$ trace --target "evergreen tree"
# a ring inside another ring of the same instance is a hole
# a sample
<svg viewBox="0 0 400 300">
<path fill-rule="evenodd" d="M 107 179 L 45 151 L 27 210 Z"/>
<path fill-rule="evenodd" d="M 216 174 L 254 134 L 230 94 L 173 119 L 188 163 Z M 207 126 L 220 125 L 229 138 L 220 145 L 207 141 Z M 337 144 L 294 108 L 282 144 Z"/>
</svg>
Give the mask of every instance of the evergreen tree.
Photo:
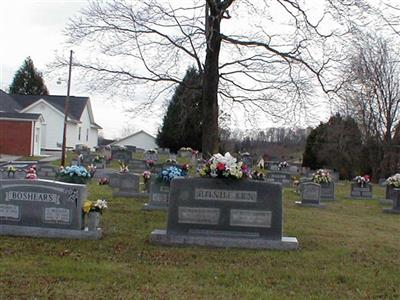
<svg viewBox="0 0 400 300">
<path fill-rule="evenodd" d="M 157 135 L 157 143 L 159 147 L 168 148 L 172 151 L 175 152 L 182 147 L 189 147 L 201 151 L 202 141 L 202 124 L 201 120 L 202 116 L 202 107 L 201 103 L 202 99 L 202 76 L 195 68 L 191 67 L 187 71 L 182 83 L 176 88 L 168 107 L 167 112 L 163 119 L 163 123 Z"/>
<path fill-rule="evenodd" d="M 360 157 L 362 156 L 362 144 L 361 133 L 354 119 L 350 117 L 344 118 L 337 114 L 331 117 L 327 123 L 322 123 L 310 133 L 307 139 L 307 143 L 303 157 L 303 165 L 310 167 L 312 169 L 316 169 L 324 167 L 337 170 L 342 178 L 350 179 L 361 173 Z M 363 169 L 366 167 L 364 162 Z"/>
<path fill-rule="evenodd" d="M 44 83 L 41 73 L 37 71 L 35 67 L 31 58 L 27 57 L 23 64 L 14 76 L 12 83 L 9 88 L 9 92 L 12 94 L 33 95 L 48 95 L 49 93 L 47 88 Z"/>
</svg>

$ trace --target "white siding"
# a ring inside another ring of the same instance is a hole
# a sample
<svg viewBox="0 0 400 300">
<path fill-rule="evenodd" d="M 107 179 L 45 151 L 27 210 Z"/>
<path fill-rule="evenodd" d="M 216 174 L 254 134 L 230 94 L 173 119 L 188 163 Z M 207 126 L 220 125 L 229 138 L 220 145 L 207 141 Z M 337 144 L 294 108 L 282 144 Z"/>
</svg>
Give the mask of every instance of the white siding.
<svg viewBox="0 0 400 300">
<path fill-rule="evenodd" d="M 81 130 L 81 141 L 77 142 L 77 144 L 82 144 L 86 145 L 91 148 L 97 147 L 98 143 L 98 130 L 96 129 L 91 128 L 91 122 L 88 107 L 86 106 L 82 114 L 81 119 L 81 123 L 80 125 L 82 129 Z M 78 128 L 76 132 L 76 137 L 78 137 Z M 88 140 L 87 138 L 88 135 Z"/>
<path fill-rule="evenodd" d="M 155 138 L 149 135 L 144 132 L 140 132 L 130 137 L 125 138 L 120 141 L 116 142 L 115 145 L 122 146 L 126 145 L 135 146 L 138 148 L 141 148 L 146 150 L 159 148 L 158 147 L 156 143 Z"/>
<path fill-rule="evenodd" d="M 28 110 L 23 112 L 29 113 L 33 113 L 42 114 L 44 121 L 44 125 L 40 128 L 44 135 L 44 141 L 45 145 L 44 148 L 49 149 L 58 149 L 57 143 L 62 143 L 63 127 L 63 121 L 64 123 L 63 115 L 59 111 L 45 103 L 39 103 L 33 106 Z"/>
<path fill-rule="evenodd" d="M 48 149 L 61 149 L 63 134 L 64 114 L 59 111 L 48 104 L 39 101 L 34 105 L 24 112 L 29 113 L 35 113 L 42 114 L 44 122 L 41 127 L 42 140 L 41 147 Z M 91 121 L 87 106 L 86 105 L 81 117 L 81 123 L 68 123 L 67 128 L 67 147 L 75 148 L 75 145 L 80 144 L 84 144 L 91 148 L 92 148 L 98 145 L 98 130 L 91 128 Z M 81 128 L 81 140 L 78 139 L 79 127 Z M 88 131 L 88 139 L 85 138 Z"/>
<path fill-rule="evenodd" d="M 35 156 L 39 156 L 41 152 L 40 150 L 41 140 L 41 122 L 39 121 L 35 122 L 34 121 L 33 146 L 33 155 Z"/>
</svg>

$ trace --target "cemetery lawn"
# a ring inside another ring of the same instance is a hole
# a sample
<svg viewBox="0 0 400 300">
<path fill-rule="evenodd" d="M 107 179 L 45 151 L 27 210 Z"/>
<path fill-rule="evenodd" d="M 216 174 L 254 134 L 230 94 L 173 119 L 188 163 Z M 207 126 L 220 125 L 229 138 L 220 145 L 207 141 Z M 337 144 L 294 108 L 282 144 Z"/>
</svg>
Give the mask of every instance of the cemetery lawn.
<svg viewBox="0 0 400 300">
<path fill-rule="evenodd" d="M 326 209 L 296 207 L 293 202 L 299 198 L 291 189 L 286 189 L 284 195 L 284 235 L 298 237 L 300 250 L 287 252 L 232 249 L 211 249 L 191 247 L 166 247 L 150 245 L 148 239 L 151 230 L 166 228 L 166 212 L 145 212 L 141 210 L 143 202 L 126 198 L 112 198 L 110 188 L 91 183 L 89 187 L 90 199 L 105 198 L 109 200 L 109 209 L 103 214 L 102 225 L 104 232 L 103 239 L 98 241 L 58 240 L 0 236 L 0 299 L 71 299 L 288 299 L 370 299 L 375 298 L 400 299 L 400 215 L 382 214 L 382 209 L 377 200 L 345 200 L 350 190 L 349 183 L 337 185 L 337 201 L 328 204 Z M 375 198 L 383 198 L 383 188 L 374 185 Z"/>
</svg>

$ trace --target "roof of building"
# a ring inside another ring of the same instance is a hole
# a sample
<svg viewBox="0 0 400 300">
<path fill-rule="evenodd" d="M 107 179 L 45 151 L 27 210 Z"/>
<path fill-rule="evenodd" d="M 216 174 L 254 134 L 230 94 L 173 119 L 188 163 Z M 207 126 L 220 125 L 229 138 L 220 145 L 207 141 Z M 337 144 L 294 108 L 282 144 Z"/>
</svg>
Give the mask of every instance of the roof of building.
<svg viewBox="0 0 400 300">
<path fill-rule="evenodd" d="M 12 97 L 2 90 L 0 90 L 0 111 L 7 112 L 13 112 L 18 111 L 22 108 L 21 107 Z"/>
<path fill-rule="evenodd" d="M 61 112 L 63 113 L 65 104 L 66 96 L 52 95 L 26 95 L 12 94 L 11 96 L 19 105 L 23 109 L 31 105 L 37 101 L 41 99 L 45 100 L 47 102 L 52 105 Z M 68 112 L 68 116 L 72 119 L 76 120 L 80 120 L 82 114 L 84 110 L 89 99 L 88 97 L 84 97 L 70 96 L 69 101 Z"/>
<path fill-rule="evenodd" d="M 29 113 L 8 112 L 7 112 L 0 112 L 0 119 L 14 119 L 30 121 L 34 120 L 34 121 L 38 120 L 41 116 L 41 114 Z"/>
</svg>

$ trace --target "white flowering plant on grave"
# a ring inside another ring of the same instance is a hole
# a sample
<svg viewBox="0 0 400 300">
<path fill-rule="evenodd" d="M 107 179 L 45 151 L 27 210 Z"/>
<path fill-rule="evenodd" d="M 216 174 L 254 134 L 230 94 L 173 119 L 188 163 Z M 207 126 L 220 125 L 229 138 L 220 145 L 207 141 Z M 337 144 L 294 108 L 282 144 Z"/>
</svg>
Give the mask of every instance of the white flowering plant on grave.
<svg viewBox="0 0 400 300">
<path fill-rule="evenodd" d="M 312 181 L 319 184 L 324 183 L 328 183 L 332 182 L 332 178 L 329 171 L 328 171 L 324 169 L 319 169 L 314 173 L 312 177 Z"/>
<path fill-rule="evenodd" d="M 247 165 L 242 162 L 237 162 L 237 159 L 228 152 L 223 155 L 219 153 L 213 155 L 209 161 L 199 170 L 200 176 L 204 177 L 219 178 L 228 178 L 235 179 L 248 178 L 252 178 L 251 173 Z"/>
<path fill-rule="evenodd" d="M 386 179 L 386 183 L 389 187 L 390 186 L 397 188 L 400 188 L 400 174 L 398 173 Z"/>
<path fill-rule="evenodd" d="M 353 181 L 357 183 L 362 187 L 363 187 L 365 183 L 366 184 L 370 182 L 370 177 L 369 175 L 366 175 L 362 176 L 355 176 L 357 177 L 353 178 Z"/>
</svg>

